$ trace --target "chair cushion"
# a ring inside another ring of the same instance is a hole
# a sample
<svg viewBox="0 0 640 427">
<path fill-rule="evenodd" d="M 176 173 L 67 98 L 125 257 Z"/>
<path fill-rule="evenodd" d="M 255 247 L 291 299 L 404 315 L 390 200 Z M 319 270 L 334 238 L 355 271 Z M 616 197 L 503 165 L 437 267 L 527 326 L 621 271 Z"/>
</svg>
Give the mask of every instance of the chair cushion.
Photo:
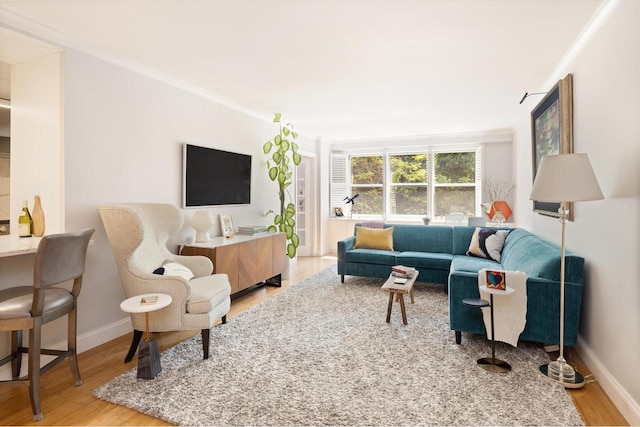
<svg viewBox="0 0 640 427">
<path fill-rule="evenodd" d="M 0 290 L 0 320 L 9 319 L 26 318 L 31 317 L 31 309 L 33 301 L 33 293 L 34 291 L 32 286 L 21 286 Z M 60 288 L 52 287 L 45 290 L 45 300 L 43 314 L 61 307 L 69 303 L 73 304 L 73 296 L 68 290 Z"/>
<path fill-rule="evenodd" d="M 192 279 L 188 282 L 191 287 L 191 294 L 187 303 L 187 312 L 193 314 L 210 312 L 215 307 L 227 300 L 230 296 L 231 289 L 227 274 L 214 274 L 212 275 Z"/>
</svg>

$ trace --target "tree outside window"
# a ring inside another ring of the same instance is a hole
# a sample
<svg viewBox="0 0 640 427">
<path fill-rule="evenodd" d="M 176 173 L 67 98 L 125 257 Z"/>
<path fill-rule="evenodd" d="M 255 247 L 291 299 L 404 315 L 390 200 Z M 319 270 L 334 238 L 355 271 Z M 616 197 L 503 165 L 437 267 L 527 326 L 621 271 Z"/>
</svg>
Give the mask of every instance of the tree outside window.
<svg viewBox="0 0 640 427">
<path fill-rule="evenodd" d="M 427 164 L 428 157 L 426 153 L 420 154 L 390 155 L 391 182 L 390 189 L 390 213 L 393 215 L 427 215 L 429 211 L 428 173 Z"/>
<path fill-rule="evenodd" d="M 359 194 L 359 196 L 355 201 L 353 213 L 368 215 L 383 215 L 384 209 L 384 196 L 383 192 L 384 176 L 384 165 L 382 156 L 352 156 L 350 160 L 351 164 L 351 177 L 352 181 L 351 194 Z"/>
<path fill-rule="evenodd" d="M 461 214 L 473 216 L 475 212 L 476 188 L 476 156 L 475 152 L 443 152 L 434 154 L 435 190 L 435 216 L 446 216 L 452 214 Z"/>
<path fill-rule="evenodd" d="M 359 194 L 351 211 L 357 215 L 368 215 L 380 217 L 397 216 L 429 216 L 452 220 L 461 220 L 468 216 L 475 216 L 479 203 L 476 195 L 479 190 L 477 184 L 481 178 L 476 169 L 477 154 L 476 149 L 461 151 L 446 151 L 426 150 L 422 152 L 381 154 L 377 155 L 361 155 L 355 154 L 347 157 L 351 172 L 347 174 L 349 195 Z"/>
</svg>

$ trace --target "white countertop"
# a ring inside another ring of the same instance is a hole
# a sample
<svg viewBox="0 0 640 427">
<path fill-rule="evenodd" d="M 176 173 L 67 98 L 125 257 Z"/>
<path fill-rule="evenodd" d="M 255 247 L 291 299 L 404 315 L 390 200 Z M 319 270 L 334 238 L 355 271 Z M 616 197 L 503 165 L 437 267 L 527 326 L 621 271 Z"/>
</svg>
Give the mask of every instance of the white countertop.
<svg viewBox="0 0 640 427">
<path fill-rule="evenodd" d="M 21 238 L 14 234 L 9 235 L 4 235 L 0 236 L 0 257 L 5 257 L 36 253 L 40 240 L 40 237 L 31 237 Z"/>
</svg>

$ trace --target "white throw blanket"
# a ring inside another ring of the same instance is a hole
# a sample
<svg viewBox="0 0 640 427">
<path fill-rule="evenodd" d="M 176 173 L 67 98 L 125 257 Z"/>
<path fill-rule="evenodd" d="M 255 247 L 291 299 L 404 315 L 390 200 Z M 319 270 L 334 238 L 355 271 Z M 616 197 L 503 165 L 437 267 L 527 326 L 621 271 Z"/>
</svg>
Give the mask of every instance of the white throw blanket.
<svg viewBox="0 0 640 427">
<path fill-rule="evenodd" d="M 505 271 L 506 288 L 512 288 L 516 291 L 511 294 L 502 296 L 494 294 L 494 308 L 495 340 L 507 343 L 516 347 L 520 335 L 524 329 L 526 322 L 527 300 L 527 291 L 526 287 L 527 277 L 525 273 L 517 271 Z M 489 307 L 483 310 L 483 316 L 488 338 L 491 338 L 491 312 Z M 479 287 L 487 284 L 486 277 L 486 268 L 479 271 L 478 280 Z M 479 291 L 481 298 L 490 301 L 490 296 L 488 292 Z"/>
</svg>

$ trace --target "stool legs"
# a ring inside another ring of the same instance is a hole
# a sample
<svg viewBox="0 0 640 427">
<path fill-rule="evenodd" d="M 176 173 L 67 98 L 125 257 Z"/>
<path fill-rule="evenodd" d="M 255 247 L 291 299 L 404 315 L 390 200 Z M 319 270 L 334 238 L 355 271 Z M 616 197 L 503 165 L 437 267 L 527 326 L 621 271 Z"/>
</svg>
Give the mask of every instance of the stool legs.
<svg viewBox="0 0 640 427">
<path fill-rule="evenodd" d="M 393 302 L 394 294 L 394 292 L 390 292 L 389 295 L 388 309 L 387 312 L 386 323 L 389 323 L 390 321 L 391 314 Z"/>
<path fill-rule="evenodd" d="M 404 325 L 408 325 L 405 303 L 404 298 L 404 294 L 397 292 L 389 292 L 389 299 L 387 313 L 386 322 L 389 323 L 390 321 L 391 314 L 393 303 L 394 297 L 398 301 L 400 305 L 403 323 Z M 413 289 L 410 293 L 411 302 L 413 305 L 414 301 Z"/>
</svg>

